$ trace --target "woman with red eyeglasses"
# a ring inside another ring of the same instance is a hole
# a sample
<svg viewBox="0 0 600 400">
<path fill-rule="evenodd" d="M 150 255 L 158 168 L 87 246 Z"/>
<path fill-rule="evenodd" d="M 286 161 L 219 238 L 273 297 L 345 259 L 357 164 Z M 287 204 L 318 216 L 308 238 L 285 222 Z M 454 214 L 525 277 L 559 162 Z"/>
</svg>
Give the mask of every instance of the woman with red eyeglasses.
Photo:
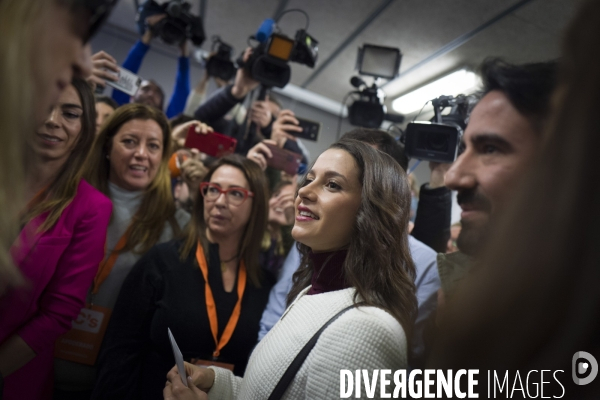
<svg viewBox="0 0 600 400">
<path fill-rule="evenodd" d="M 258 263 L 263 235 L 266 229 L 268 210 L 267 181 L 260 167 L 252 161 L 236 155 L 222 158 L 214 164 L 199 187 L 200 195 L 194 207 L 192 219 L 182 240 L 175 240 L 155 246 L 138 261 L 125 281 L 113 312 L 100 356 L 99 374 L 93 398 L 161 399 L 166 375 L 175 363 L 168 334 L 170 329 L 186 361 L 201 365 L 216 365 L 231 369 L 235 375 L 242 376 L 250 353 L 257 341 L 259 322 L 274 280 Z"/>
</svg>

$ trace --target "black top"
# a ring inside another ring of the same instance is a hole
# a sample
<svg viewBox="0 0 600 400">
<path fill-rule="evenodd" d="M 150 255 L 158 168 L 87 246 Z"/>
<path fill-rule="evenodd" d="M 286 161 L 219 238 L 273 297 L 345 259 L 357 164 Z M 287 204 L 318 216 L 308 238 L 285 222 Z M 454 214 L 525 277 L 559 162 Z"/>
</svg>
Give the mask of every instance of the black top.
<svg viewBox="0 0 600 400">
<path fill-rule="evenodd" d="M 205 282 L 195 257 L 196 249 L 192 250 L 186 260 L 181 261 L 179 251 L 182 241 L 171 241 L 154 247 L 136 263 L 123 285 L 110 321 L 98 362 L 98 378 L 92 399 L 161 399 L 167 372 L 176 365 L 167 332 L 170 328 L 186 361 L 196 358 L 211 360 L 215 345 L 210 328 L 205 301 Z M 235 364 L 234 373 L 239 376 L 243 375 L 249 356 L 257 341 L 260 320 L 268 299 L 269 292 L 274 280 L 270 276 L 263 279 L 262 288 L 255 288 L 248 279 L 242 302 L 242 311 L 237 325 L 229 342 L 221 351 L 219 361 Z M 209 280 L 217 308 L 219 338 L 227 323 L 237 300 L 237 278 L 231 293 L 224 291 L 217 244 L 211 244 L 208 254 Z"/>
<path fill-rule="evenodd" d="M 336 250 L 338 251 L 316 253 L 310 252 L 309 256 L 312 262 L 314 270 L 311 281 L 311 287 L 307 293 L 309 295 L 324 293 L 344 289 L 349 287 L 345 279 L 343 269 L 343 265 L 347 255 L 347 250 Z"/>
<path fill-rule="evenodd" d="M 419 199 L 414 227 L 411 233 L 413 237 L 427 245 L 439 253 L 446 253 L 448 239 L 450 238 L 450 231 L 452 204 L 452 198 L 451 191 L 445 187 L 430 189 L 428 184 L 423 184 L 420 190 Z"/>
</svg>

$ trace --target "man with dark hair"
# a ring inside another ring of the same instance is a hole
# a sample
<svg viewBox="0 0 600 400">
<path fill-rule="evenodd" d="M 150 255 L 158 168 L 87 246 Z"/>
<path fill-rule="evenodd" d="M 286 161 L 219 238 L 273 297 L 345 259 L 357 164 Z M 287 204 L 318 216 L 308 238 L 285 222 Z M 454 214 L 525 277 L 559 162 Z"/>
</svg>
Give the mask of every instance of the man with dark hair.
<svg viewBox="0 0 600 400">
<path fill-rule="evenodd" d="M 490 59 L 485 61 L 481 69 L 484 88 L 480 100 L 472 111 L 463 138 L 464 150 L 445 175 L 445 186 L 458 192 L 457 200 L 462 209 L 461 220 L 462 228 L 457 240 L 459 252 L 438 256 L 438 266 L 442 283 L 443 296 L 448 296 L 456 284 L 468 271 L 473 257 L 477 257 L 485 243 L 491 223 L 507 206 L 522 177 L 528 170 L 542 139 L 545 124 L 548 120 L 552 94 L 556 86 L 557 62 L 550 62 L 519 65 L 512 65 L 498 59 Z"/>
<path fill-rule="evenodd" d="M 352 139 L 371 144 L 371 145 L 394 158 L 402 167 L 406 172 L 408 169 L 409 160 L 404 151 L 403 145 L 399 143 L 389 134 L 381 130 L 375 129 L 358 128 L 344 134 L 343 138 Z"/>
</svg>

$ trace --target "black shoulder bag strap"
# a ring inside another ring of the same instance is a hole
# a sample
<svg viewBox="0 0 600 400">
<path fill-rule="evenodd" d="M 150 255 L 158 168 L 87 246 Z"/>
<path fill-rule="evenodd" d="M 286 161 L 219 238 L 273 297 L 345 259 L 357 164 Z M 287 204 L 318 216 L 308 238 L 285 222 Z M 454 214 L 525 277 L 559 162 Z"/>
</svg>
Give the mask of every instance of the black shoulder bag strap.
<svg viewBox="0 0 600 400">
<path fill-rule="evenodd" d="M 357 306 L 359 304 L 354 304 L 342 310 L 335 315 L 319 329 L 300 351 L 285 372 L 269 397 L 268 400 L 277 400 L 281 399 L 309 354 L 314 347 L 322 332 L 334 321 L 347 311 Z"/>
</svg>

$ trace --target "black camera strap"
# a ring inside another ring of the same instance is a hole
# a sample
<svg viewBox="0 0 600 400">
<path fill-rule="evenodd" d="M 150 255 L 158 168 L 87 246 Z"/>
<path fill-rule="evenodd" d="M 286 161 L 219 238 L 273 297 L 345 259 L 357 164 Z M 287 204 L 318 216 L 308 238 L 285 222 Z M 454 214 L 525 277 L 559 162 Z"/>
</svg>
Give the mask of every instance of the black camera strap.
<svg viewBox="0 0 600 400">
<path fill-rule="evenodd" d="M 299 370 L 318 340 L 323 331 L 334 321 L 347 311 L 357 306 L 359 304 L 354 304 L 342 310 L 335 315 L 316 332 L 313 336 L 300 351 L 285 372 L 269 397 L 268 400 L 278 400 L 282 398 L 291 383 Z"/>
</svg>

